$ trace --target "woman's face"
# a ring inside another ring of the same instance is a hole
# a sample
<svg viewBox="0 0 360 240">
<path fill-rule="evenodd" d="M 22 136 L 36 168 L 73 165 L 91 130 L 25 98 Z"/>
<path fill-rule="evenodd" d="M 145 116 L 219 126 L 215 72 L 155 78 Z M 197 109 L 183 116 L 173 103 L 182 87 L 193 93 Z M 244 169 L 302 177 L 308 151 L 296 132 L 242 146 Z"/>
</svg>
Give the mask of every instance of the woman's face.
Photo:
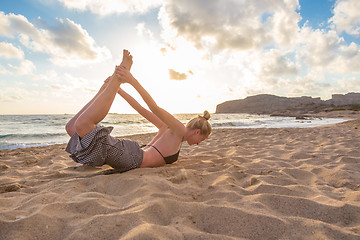
<svg viewBox="0 0 360 240">
<path fill-rule="evenodd" d="M 199 129 L 195 129 L 197 130 L 193 130 L 193 132 L 189 138 L 188 137 L 187 141 L 189 145 L 194 145 L 194 144 L 198 145 L 203 141 L 210 135 L 208 134 L 201 134 Z"/>
</svg>

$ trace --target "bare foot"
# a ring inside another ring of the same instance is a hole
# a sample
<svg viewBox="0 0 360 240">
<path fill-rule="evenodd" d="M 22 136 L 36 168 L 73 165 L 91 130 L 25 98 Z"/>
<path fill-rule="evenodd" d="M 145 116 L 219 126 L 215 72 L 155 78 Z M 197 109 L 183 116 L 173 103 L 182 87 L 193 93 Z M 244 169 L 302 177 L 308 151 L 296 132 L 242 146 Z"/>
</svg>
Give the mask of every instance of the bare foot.
<svg viewBox="0 0 360 240">
<path fill-rule="evenodd" d="M 130 71 L 131 67 L 133 63 L 132 56 L 128 50 L 124 49 L 123 52 L 123 58 L 121 63 L 120 66 L 123 66 Z"/>
</svg>

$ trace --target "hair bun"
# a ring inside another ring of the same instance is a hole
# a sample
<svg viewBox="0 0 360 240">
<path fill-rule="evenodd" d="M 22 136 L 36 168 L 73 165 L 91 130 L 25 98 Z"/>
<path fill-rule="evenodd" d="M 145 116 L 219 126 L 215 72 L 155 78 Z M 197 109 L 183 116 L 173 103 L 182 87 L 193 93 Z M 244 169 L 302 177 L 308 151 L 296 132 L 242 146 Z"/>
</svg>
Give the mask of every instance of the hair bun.
<svg viewBox="0 0 360 240">
<path fill-rule="evenodd" d="M 204 119 L 209 120 L 211 116 L 210 115 L 210 114 L 206 109 L 203 114 L 203 118 L 206 118 Z"/>
</svg>

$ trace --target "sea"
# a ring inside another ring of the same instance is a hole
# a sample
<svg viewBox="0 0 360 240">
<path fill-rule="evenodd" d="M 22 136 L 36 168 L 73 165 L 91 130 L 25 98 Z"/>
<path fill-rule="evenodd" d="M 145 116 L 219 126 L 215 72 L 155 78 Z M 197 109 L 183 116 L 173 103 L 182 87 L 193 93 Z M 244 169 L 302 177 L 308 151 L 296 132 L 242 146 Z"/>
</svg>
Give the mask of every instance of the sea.
<svg viewBox="0 0 360 240">
<path fill-rule="evenodd" d="M 57 115 L 0 115 L 0 150 L 32 147 L 66 143 L 68 142 L 69 138 L 64 128 L 66 124 L 73 116 L 68 114 L 59 114 Z M 329 124 L 344 122 L 344 119 L 321 118 L 314 118 L 302 120 L 298 120 L 293 117 L 277 117 L 266 115 L 236 114 L 212 114 L 210 121 L 214 129 L 225 128 L 298 128 L 312 127 Z M 156 132 L 157 129 L 149 122 L 138 114 L 108 114 L 101 124 L 105 126 L 113 126 L 112 136 L 127 136 L 129 135 Z M 192 118 L 198 116 L 195 114 L 175 114 L 175 117 L 185 124 Z"/>
</svg>

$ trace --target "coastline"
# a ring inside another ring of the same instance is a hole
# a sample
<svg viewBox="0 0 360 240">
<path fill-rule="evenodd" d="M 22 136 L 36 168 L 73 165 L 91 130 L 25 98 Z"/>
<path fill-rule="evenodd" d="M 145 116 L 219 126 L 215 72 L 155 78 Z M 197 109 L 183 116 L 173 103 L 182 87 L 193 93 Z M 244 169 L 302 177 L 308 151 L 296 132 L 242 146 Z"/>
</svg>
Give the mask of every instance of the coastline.
<svg viewBox="0 0 360 240">
<path fill-rule="evenodd" d="M 0 151 L 6 149 L 13 149 L 52 145 L 57 144 L 67 143 L 69 138 L 64 130 L 64 126 L 71 116 L 61 115 L 37 115 L 11 116 L 13 115 L 0 116 L 0 123 L 2 126 L 0 133 Z M 334 114 L 327 113 L 315 115 L 309 115 L 298 118 L 287 116 L 278 116 L 246 114 L 213 114 L 210 121 L 214 129 L 220 128 L 297 128 L 312 127 L 338 123 L 359 116 L 358 112 L 349 112 L 344 115 L 344 111 Z M 142 134 L 156 131 L 156 128 L 151 124 L 145 121 L 140 115 L 132 114 L 110 114 L 101 124 L 114 127 L 112 132 L 112 136 L 129 136 L 135 134 Z M 192 118 L 195 114 L 177 114 L 176 116 L 182 123 L 186 124 L 188 120 Z"/>
<path fill-rule="evenodd" d="M 352 120 L 359 119 L 360 117 L 360 111 L 356 111 L 344 110 L 342 111 L 338 111 L 322 112 L 314 114 L 307 114 L 305 115 L 311 117 L 330 118 L 340 118 L 348 120 Z"/>
<path fill-rule="evenodd" d="M 177 163 L 158 168 L 136 169 L 120 174 L 102 175 L 110 169 L 106 166 L 95 168 L 82 166 L 72 161 L 64 150 L 65 144 L 0 151 L 0 239 L 55 239 L 89 239 L 119 238 L 126 239 L 232 239 L 236 238 L 257 239 L 312 239 L 320 237 L 326 239 L 358 239 L 360 235 L 360 152 L 359 133 L 360 118 L 342 123 L 311 128 L 249 129 L 215 129 L 213 134 L 199 146 L 188 146 L 184 143 Z M 148 141 L 154 134 L 141 134 L 125 137 L 142 143 Z"/>
</svg>

